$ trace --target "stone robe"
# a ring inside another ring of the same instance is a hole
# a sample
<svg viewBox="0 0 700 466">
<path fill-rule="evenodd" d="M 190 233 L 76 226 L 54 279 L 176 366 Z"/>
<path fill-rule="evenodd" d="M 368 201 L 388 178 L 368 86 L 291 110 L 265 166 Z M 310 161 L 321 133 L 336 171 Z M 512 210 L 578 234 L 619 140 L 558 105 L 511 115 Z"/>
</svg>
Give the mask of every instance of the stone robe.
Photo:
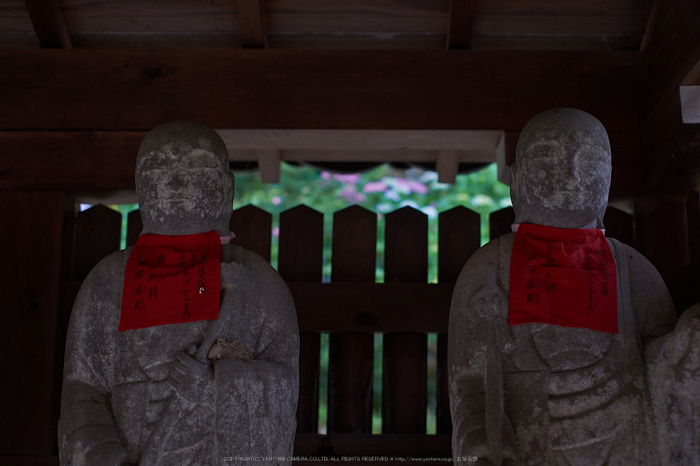
<svg viewBox="0 0 700 466">
<path fill-rule="evenodd" d="M 645 355 L 645 348 L 675 327 L 676 316 L 670 296 L 659 274 L 645 258 L 632 248 L 612 239 L 608 239 L 617 267 L 618 334 L 543 324 L 508 325 L 508 297 L 511 254 L 515 233 L 493 240 L 477 251 L 464 268 L 455 287 L 450 317 L 449 352 L 450 392 L 453 427 L 453 457 L 477 456 L 482 464 L 541 464 L 560 465 L 657 464 L 658 435 L 646 379 L 645 358 L 655 359 L 655 355 Z"/>
<path fill-rule="evenodd" d="M 299 337 L 294 305 L 286 284 L 272 267 L 256 254 L 233 245 L 223 245 L 222 249 L 220 315 L 217 319 L 118 332 L 125 266 L 131 248 L 111 254 L 97 265 L 84 282 L 73 309 L 68 336 L 59 438 L 61 464 L 120 464 L 124 461 L 144 466 L 187 464 L 212 465 L 249 463 L 232 457 L 278 457 L 260 464 L 292 464 L 282 459 L 292 455 L 296 422 L 295 417 L 298 394 L 298 367 Z M 207 363 L 204 379 L 175 388 L 168 379 L 173 361 L 180 353 L 204 344 L 207 352 L 216 338 L 241 341 L 252 353 L 253 360 L 222 359 Z"/>
</svg>

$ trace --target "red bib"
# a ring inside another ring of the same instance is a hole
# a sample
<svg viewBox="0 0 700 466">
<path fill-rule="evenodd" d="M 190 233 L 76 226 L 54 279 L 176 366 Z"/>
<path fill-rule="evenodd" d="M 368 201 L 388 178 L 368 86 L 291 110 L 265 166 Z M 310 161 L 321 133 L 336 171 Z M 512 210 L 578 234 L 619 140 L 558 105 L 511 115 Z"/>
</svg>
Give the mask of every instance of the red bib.
<svg viewBox="0 0 700 466">
<path fill-rule="evenodd" d="M 219 310 L 221 243 L 219 236 L 215 231 L 199 234 L 180 236 L 145 234 L 139 237 L 127 261 L 124 283 L 119 331 L 218 318 Z"/>
<path fill-rule="evenodd" d="M 569 327 L 586 328 L 605 332 L 618 333 L 616 267 L 610 248 L 601 230 L 595 229 L 565 229 L 525 223 L 519 226 L 514 242 L 510 268 L 509 303 L 509 325 L 513 326 L 525 323 L 543 323 Z"/>
</svg>

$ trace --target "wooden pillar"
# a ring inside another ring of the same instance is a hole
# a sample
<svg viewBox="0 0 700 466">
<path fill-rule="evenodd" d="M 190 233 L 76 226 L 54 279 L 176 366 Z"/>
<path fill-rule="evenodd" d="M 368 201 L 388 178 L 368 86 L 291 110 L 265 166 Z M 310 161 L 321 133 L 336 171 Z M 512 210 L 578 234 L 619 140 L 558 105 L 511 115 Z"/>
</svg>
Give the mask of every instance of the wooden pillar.
<svg viewBox="0 0 700 466">
<path fill-rule="evenodd" d="M 667 280 L 675 275 L 689 264 L 688 234 L 686 203 L 688 195 L 683 193 L 668 193 L 660 194 L 652 193 L 643 195 L 635 201 L 635 243 L 637 247 L 657 269 L 663 278 Z"/>
<path fill-rule="evenodd" d="M 44 457 L 57 454 L 57 424 L 59 408 L 57 403 L 60 399 L 55 392 L 60 391 L 63 356 L 57 346 L 57 325 L 62 283 L 69 273 L 69 252 L 72 241 L 72 226 L 74 203 L 62 192 L 0 192 L 0 256 L 4 260 L 0 271 L 0 292 L 3 298 L 3 324 L 0 328 L 0 353 L 2 357 L 2 382 L 0 386 L 0 457 L 27 456 Z"/>
</svg>

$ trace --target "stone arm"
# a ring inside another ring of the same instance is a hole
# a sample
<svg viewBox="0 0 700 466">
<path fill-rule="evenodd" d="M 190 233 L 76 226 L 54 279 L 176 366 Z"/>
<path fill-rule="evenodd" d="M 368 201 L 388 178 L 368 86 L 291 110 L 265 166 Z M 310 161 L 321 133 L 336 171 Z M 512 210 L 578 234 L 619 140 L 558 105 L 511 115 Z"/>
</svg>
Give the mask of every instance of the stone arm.
<svg viewBox="0 0 700 466">
<path fill-rule="evenodd" d="M 503 383 L 501 364 L 501 350 L 508 338 L 508 296 L 500 284 L 500 240 L 497 239 L 478 250 L 466 264 L 456 283 L 451 305 L 448 344 L 448 362 L 450 401 L 453 428 L 452 451 L 456 464 L 517 464 L 515 452 L 515 438 L 504 410 Z M 476 463 L 470 462 L 468 458 L 478 458 Z"/>
<path fill-rule="evenodd" d="M 684 311 L 676 325 L 676 314 L 671 298 L 661 277 L 648 260 L 629 246 L 625 246 L 629 265 L 631 300 L 644 350 L 650 398 L 652 406 L 654 431 L 652 435 L 659 438 L 658 447 L 660 464 L 677 464 L 700 465 L 700 426 L 697 421 L 700 417 L 700 304 Z"/>
<path fill-rule="evenodd" d="M 278 273 L 264 260 L 252 252 L 237 248 L 234 255 L 240 254 L 240 261 L 222 265 L 222 280 L 225 290 L 222 299 L 222 310 L 226 305 L 235 309 L 220 338 L 230 341 L 239 340 L 252 352 L 252 360 L 223 359 L 214 361 L 214 377 L 216 388 L 216 438 L 220 457 L 291 457 L 293 452 L 298 394 L 299 333 L 295 308 L 290 292 Z M 273 460 L 258 464 L 292 464 L 283 460 Z M 229 461 L 225 464 L 250 464 L 250 460 Z M 249 327 L 248 333 L 240 331 Z"/>
<path fill-rule="evenodd" d="M 83 283 L 73 308 L 69 327 L 65 358 L 64 377 L 60 419 L 58 428 L 60 465 L 87 465 L 98 464 L 107 466 L 127 464 L 127 454 L 117 430 L 110 404 L 111 389 L 112 359 L 116 349 L 114 338 L 107 329 L 117 327 L 118 322 L 106 322 L 114 319 L 114 313 L 108 304 L 120 300 L 123 266 L 123 252 L 116 252 L 105 258 L 96 266 Z"/>
</svg>

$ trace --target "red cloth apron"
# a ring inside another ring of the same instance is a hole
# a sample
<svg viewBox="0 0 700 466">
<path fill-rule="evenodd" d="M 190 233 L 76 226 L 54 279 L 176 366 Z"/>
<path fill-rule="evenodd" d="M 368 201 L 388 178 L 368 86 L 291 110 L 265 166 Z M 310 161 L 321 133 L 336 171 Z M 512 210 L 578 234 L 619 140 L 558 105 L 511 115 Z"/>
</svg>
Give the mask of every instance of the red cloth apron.
<svg viewBox="0 0 700 466">
<path fill-rule="evenodd" d="M 569 327 L 586 328 L 605 332 L 618 333 L 616 267 L 610 248 L 601 230 L 595 229 L 565 229 L 525 223 L 519 226 L 514 242 L 510 267 L 509 302 L 509 325 L 513 326 L 525 323 L 543 323 Z"/>
<path fill-rule="evenodd" d="M 140 236 L 127 260 L 123 291 L 119 331 L 218 318 L 219 311 L 221 240 L 215 231 L 205 233 L 179 236 L 145 234 Z"/>
</svg>

